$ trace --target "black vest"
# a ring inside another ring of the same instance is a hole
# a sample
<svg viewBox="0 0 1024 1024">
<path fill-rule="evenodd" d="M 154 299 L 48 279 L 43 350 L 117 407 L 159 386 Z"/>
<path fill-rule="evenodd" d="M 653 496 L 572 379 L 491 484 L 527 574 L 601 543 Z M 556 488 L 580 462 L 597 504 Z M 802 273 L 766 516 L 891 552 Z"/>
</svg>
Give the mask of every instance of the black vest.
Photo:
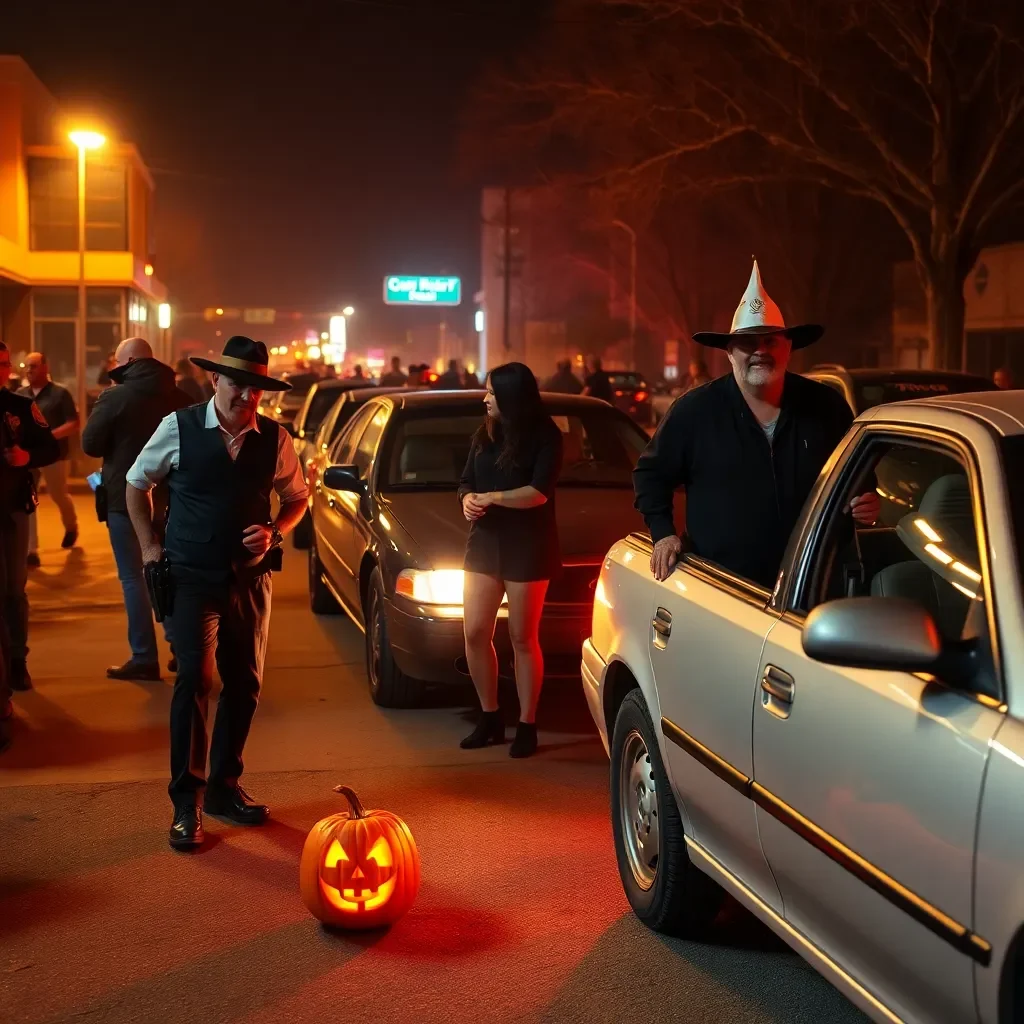
<svg viewBox="0 0 1024 1024">
<path fill-rule="evenodd" d="M 279 425 L 261 415 L 257 417 L 258 431 L 247 432 L 237 459 L 232 460 L 219 428 L 206 428 L 205 423 L 207 407 L 205 403 L 180 410 L 176 413 L 180 442 L 179 466 L 167 478 L 170 495 L 165 550 L 172 565 L 218 576 L 226 576 L 253 557 L 242 546 L 242 533 L 249 525 L 269 523 L 271 518 L 271 495 L 277 465 Z M 245 570 L 246 574 L 259 574 L 261 568 Z"/>
</svg>

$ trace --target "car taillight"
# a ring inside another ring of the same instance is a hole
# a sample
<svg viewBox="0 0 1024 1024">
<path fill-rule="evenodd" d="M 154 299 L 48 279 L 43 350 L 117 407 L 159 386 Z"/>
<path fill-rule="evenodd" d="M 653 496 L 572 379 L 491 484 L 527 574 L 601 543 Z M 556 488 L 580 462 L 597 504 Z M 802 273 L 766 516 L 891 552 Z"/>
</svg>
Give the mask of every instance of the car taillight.
<svg viewBox="0 0 1024 1024">
<path fill-rule="evenodd" d="M 615 394 L 617 398 L 618 397 L 623 397 L 624 393 L 622 390 L 616 390 Z"/>
<path fill-rule="evenodd" d="M 647 400 L 649 396 L 647 392 L 642 390 L 635 393 L 634 399 L 636 402 L 641 403 Z"/>
</svg>

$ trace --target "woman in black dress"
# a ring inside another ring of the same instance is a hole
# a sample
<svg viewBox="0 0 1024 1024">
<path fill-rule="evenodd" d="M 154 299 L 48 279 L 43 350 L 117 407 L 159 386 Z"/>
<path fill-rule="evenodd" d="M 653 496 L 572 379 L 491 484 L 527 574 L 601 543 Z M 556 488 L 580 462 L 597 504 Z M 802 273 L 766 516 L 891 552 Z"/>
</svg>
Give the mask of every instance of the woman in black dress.
<svg viewBox="0 0 1024 1024">
<path fill-rule="evenodd" d="M 539 640 L 539 625 L 549 581 L 562 570 L 555 512 L 555 487 L 562 465 L 562 434 L 544 409 L 534 374 L 523 363 L 511 363 L 495 368 L 487 378 L 486 419 L 475 436 L 458 491 L 465 516 L 472 523 L 465 558 L 464 615 L 467 662 L 483 711 L 476 729 L 460 743 L 464 749 L 505 742 L 504 724 L 498 706 L 498 664 L 492 638 L 503 597 L 507 594 L 509 631 L 514 653 L 521 717 L 509 755 L 516 757 L 532 756 L 537 747 L 535 715 L 543 679 L 543 658 Z"/>
</svg>

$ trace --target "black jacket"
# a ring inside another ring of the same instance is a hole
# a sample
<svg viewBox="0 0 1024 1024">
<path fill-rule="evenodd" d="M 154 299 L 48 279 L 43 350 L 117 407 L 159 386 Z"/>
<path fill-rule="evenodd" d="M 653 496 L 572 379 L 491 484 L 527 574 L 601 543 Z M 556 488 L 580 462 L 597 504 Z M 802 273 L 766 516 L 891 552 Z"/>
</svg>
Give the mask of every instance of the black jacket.
<svg viewBox="0 0 1024 1024">
<path fill-rule="evenodd" d="M 15 394 L 6 388 L 0 388 L 0 517 L 11 511 L 33 511 L 35 507 L 35 496 L 31 470 L 48 465 L 58 460 L 60 453 L 59 445 L 37 405 L 32 398 Z M 14 468 L 8 464 L 2 453 L 6 448 L 18 446 L 29 453 L 29 461 L 26 467 Z"/>
<path fill-rule="evenodd" d="M 175 385 L 175 374 L 171 368 L 155 359 L 139 359 L 115 372 L 122 382 L 101 392 L 83 431 L 81 441 L 83 449 L 88 456 L 103 459 L 102 480 L 107 492 L 107 507 L 109 511 L 126 512 L 126 475 L 163 417 L 190 404 L 189 397 Z"/>
<path fill-rule="evenodd" d="M 844 398 L 827 386 L 797 375 L 787 373 L 781 410 L 771 442 L 749 408 L 731 373 L 689 392 L 675 402 L 639 460 L 634 475 L 637 510 L 642 513 L 655 542 L 674 533 L 673 492 L 685 487 L 687 548 L 696 554 L 770 590 L 774 584 L 788 540 L 817 476 L 853 421 L 853 415 Z"/>
</svg>

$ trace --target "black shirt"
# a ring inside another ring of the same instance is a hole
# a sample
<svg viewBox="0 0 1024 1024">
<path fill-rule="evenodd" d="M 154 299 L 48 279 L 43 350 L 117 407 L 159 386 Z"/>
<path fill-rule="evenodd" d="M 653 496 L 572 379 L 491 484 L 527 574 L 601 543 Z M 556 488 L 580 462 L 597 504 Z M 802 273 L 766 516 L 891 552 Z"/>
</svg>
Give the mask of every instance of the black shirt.
<svg viewBox="0 0 1024 1024">
<path fill-rule="evenodd" d="M 19 395 L 34 399 L 52 431 L 78 416 L 74 400 L 69 390 L 60 385 L 50 381 L 34 397 L 32 388 L 27 386 L 19 390 Z M 69 459 L 69 438 L 63 437 L 58 440 L 59 450 L 59 460 Z"/>
<path fill-rule="evenodd" d="M 642 513 L 655 542 L 675 533 L 672 493 L 682 486 L 686 491 L 686 534 L 693 553 L 769 589 L 773 588 L 787 542 L 817 476 L 853 421 L 852 411 L 840 395 L 827 386 L 795 374 L 786 374 L 781 410 L 771 442 L 744 399 L 731 373 L 677 399 L 637 464 L 634 474 L 636 508 Z"/>
<path fill-rule="evenodd" d="M 544 504 L 526 510 L 491 505 L 482 517 L 471 524 L 464 565 L 466 571 L 480 573 L 513 583 L 556 578 L 562 569 L 555 506 L 555 488 L 561 471 L 563 442 L 561 430 L 548 418 L 520 465 L 498 465 L 499 446 L 479 434 L 474 439 L 460 483 L 458 494 L 460 503 L 466 494 L 514 490 L 531 485 L 548 499 Z"/>
<path fill-rule="evenodd" d="M 32 511 L 35 507 L 34 487 L 30 470 L 56 462 L 59 454 L 58 441 L 54 439 L 41 411 L 31 398 L 10 392 L 7 388 L 0 388 L 0 526 L 6 519 L 6 513 L 13 511 Z M 13 468 L 2 455 L 3 450 L 16 446 L 30 453 L 27 467 Z"/>
<path fill-rule="evenodd" d="M 585 382 L 585 386 L 588 391 L 589 396 L 603 400 L 609 403 L 613 403 L 614 397 L 609 376 L 604 370 L 598 370 L 586 378 Z"/>
</svg>

